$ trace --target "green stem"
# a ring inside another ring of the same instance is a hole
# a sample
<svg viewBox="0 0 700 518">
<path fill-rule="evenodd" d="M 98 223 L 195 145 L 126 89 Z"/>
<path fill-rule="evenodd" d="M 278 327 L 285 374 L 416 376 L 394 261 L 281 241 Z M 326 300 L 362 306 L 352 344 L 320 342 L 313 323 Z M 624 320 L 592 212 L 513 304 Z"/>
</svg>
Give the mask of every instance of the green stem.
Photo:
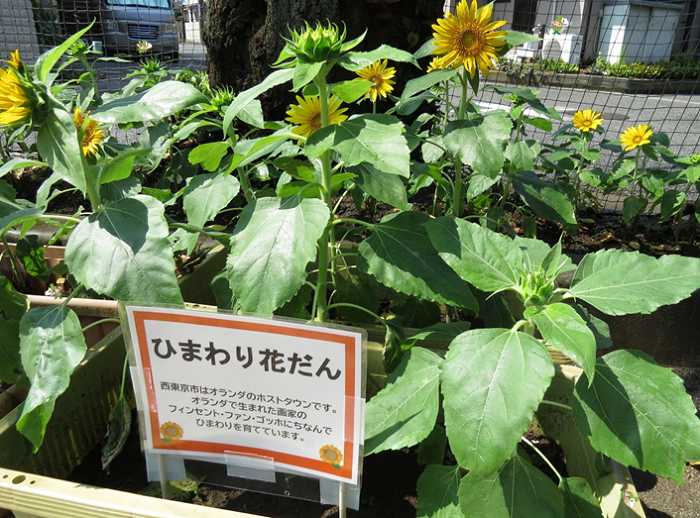
<svg viewBox="0 0 700 518">
<path fill-rule="evenodd" d="M 461 160 L 456 155 L 454 159 L 455 177 L 452 200 L 453 205 L 452 213 L 456 218 L 461 218 L 463 214 L 464 204 L 462 189 L 464 182 Z M 465 114 L 467 101 L 467 81 L 465 75 L 466 71 L 463 69 L 458 75 L 461 85 L 461 94 L 460 103 L 458 107 L 457 120 L 462 120 Z"/>
<path fill-rule="evenodd" d="M 543 453 L 530 441 L 523 436 L 521 440 L 530 446 L 544 461 L 556 475 L 561 482 L 564 479 L 561 475 Z"/>
<path fill-rule="evenodd" d="M 239 180 L 245 197 L 248 204 L 255 200 L 255 196 L 252 190 L 248 175 L 248 170 L 240 170 L 239 175 Z"/>
<path fill-rule="evenodd" d="M 366 313 L 371 316 L 377 320 L 382 321 L 382 318 L 378 315 L 370 310 L 361 306 L 349 303 L 333 303 L 326 308 L 329 310 L 338 307 L 347 307 L 362 311 Z"/>
<path fill-rule="evenodd" d="M 80 60 L 88 72 L 89 74 L 95 97 L 98 105 L 102 104 L 102 100 L 101 95 L 99 91 L 96 79 L 96 72 L 88 63 L 85 55 L 80 55 Z"/>
<path fill-rule="evenodd" d="M 327 291 L 329 268 L 332 275 L 336 275 L 334 265 L 329 264 L 328 257 L 329 248 L 335 250 L 334 234 L 331 230 L 332 226 L 330 222 L 326 226 L 318 242 L 318 261 L 319 269 L 317 278 L 315 298 L 316 314 L 316 320 L 322 322 L 326 320 L 327 314 Z M 330 125 L 329 104 L 329 90 L 325 78 L 331 66 L 325 65 L 313 81 L 318 88 L 321 113 L 321 126 L 326 127 Z M 329 211 L 333 210 L 331 195 L 331 186 L 332 174 L 330 150 L 326 150 L 321 154 L 322 177 L 322 198 L 328 207 Z"/>
<path fill-rule="evenodd" d="M 546 404 L 571 411 L 572 411 L 572 407 L 571 406 L 556 402 L 544 399 L 540 402 Z"/>
<path fill-rule="evenodd" d="M 107 322 L 112 322 L 116 323 L 121 324 L 121 320 L 120 319 L 110 318 L 104 318 L 106 319 L 101 319 L 86 326 L 86 327 L 82 328 L 82 332 L 84 332 L 92 328 Z"/>
</svg>

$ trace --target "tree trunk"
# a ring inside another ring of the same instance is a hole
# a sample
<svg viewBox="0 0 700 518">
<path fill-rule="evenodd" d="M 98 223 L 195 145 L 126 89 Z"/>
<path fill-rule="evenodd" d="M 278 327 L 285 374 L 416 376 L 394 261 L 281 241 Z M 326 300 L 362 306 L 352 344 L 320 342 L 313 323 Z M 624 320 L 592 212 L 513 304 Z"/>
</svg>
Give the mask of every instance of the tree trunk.
<svg viewBox="0 0 700 518">
<path fill-rule="evenodd" d="M 318 0 L 267 0 L 263 3 L 258 0 L 209 0 L 203 40 L 207 48 L 207 67 L 211 87 L 231 86 L 237 93 L 262 81 L 272 70 L 270 65 L 275 62 L 285 43 L 282 37 L 288 37 L 290 29 L 300 29 L 306 20 L 313 25 L 318 21 L 325 24 L 329 21 L 347 29 L 347 40 L 353 39 L 367 29 L 368 33 L 364 43 L 358 50 L 370 50 L 383 43 L 414 52 L 431 34 L 430 24 L 442 15 L 443 0 L 400 0 L 390 3 L 384 0 Z M 280 118 L 293 98 L 288 92 L 289 87 L 284 85 L 272 91 L 265 97 L 265 110 L 268 116 Z"/>
</svg>

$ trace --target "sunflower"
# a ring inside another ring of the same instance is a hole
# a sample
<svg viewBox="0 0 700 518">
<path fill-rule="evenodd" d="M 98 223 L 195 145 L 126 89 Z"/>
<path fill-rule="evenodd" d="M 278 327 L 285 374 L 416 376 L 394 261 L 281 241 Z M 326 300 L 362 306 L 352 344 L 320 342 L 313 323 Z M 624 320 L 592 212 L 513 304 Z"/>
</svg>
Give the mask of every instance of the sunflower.
<svg viewBox="0 0 700 518">
<path fill-rule="evenodd" d="M 576 112 L 573 117 L 573 125 L 582 132 L 588 132 L 591 130 L 595 130 L 603 123 L 602 114 L 590 109 Z"/>
<path fill-rule="evenodd" d="M 356 72 L 359 77 L 355 80 L 364 80 L 373 82 L 374 84 L 365 95 L 364 98 L 369 98 L 372 102 L 376 102 L 377 98 L 386 98 L 388 93 L 392 92 L 395 81 L 391 80 L 395 75 L 395 70 L 392 66 L 387 68 L 388 59 L 377 61 L 366 67 L 361 69 Z"/>
<path fill-rule="evenodd" d="M 343 460 L 343 456 L 339 449 L 331 445 L 324 445 L 319 451 L 320 456 L 322 460 L 332 465 L 338 469 Z"/>
<path fill-rule="evenodd" d="M 446 17 L 437 21 L 432 27 L 436 31 L 432 34 L 436 40 L 432 42 L 437 48 L 433 50 L 434 54 L 441 55 L 439 65 L 432 68 L 455 68 L 463 65 L 472 78 L 479 68 L 485 76 L 489 74 L 489 69 L 494 67 L 494 61 L 498 62 L 497 50 L 505 44 L 504 38 L 508 32 L 494 30 L 504 25 L 506 21 L 489 22 L 493 10 L 492 3 L 479 9 L 476 0 L 472 0 L 471 7 L 467 4 L 467 0 L 462 0 L 456 8 L 457 16 L 446 12 Z"/>
<path fill-rule="evenodd" d="M 181 439 L 184 435 L 184 431 L 180 425 L 176 423 L 172 422 L 166 422 L 161 425 L 160 430 L 161 434 L 166 441 L 177 440 Z"/>
<path fill-rule="evenodd" d="M 99 146 L 106 136 L 105 133 L 101 127 L 101 124 L 91 119 L 87 116 L 89 112 L 83 118 L 82 110 L 79 108 L 75 108 L 74 115 L 74 122 L 79 132 L 82 128 L 86 118 L 87 122 L 81 144 L 83 153 L 86 157 L 94 156 L 99 150 Z"/>
<path fill-rule="evenodd" d="M 19 51 L 17 48 L 15 51 L 11 53 L 11 57 L 9 61 L 10 66 L 11 66 L 15 69 L 20 69 L 21 65 L 21 60 L 20 56 Z"/>
<path fill-rule="evenodd" d="M 31 114 L 31 96 L 20 81 L 17 71 L 11 67 L 6 70 L 0 68 L 0 125 L 9 126 L 15 126 L 28 122 Z"/>
<path fill-rule="evenodd" d="M 620 139 L 625 151 L 630 151 L 651 142 L 649 138 L 653 133 L 653 132 L 649 126 L 645 124 L 640 125 L 635 127 L 634 126 L 630 127 L 621 135 Z"/>
<path fill-rule="evenodd" d="M 290 110 L 286 112 L 289 116 L 284 120 L 298 125 L 291 132 L 304 137 L 308 137 L 322 127 L 321 116 L 321 109 L 319 97 L 305 97 L 295 96 L 299 105 L 291 105 Z M 331 96 L 329 103 L 329 120 L 330 124 L 336 124 L 346 120 L 347 116 L 343 114 L 348 108 L 340 108 L 342 101 L 335 96 Z"/>
</svg>

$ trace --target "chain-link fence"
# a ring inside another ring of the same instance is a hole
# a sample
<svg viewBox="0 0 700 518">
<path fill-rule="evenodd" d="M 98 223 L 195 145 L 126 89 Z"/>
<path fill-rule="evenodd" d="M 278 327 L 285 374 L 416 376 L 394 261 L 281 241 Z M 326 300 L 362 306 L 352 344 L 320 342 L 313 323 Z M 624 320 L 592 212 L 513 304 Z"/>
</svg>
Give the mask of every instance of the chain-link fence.
<svg viewBox="0 0 700 518">
<path fill-rule="evenodd" d="M 504 28 L 534 33 L 542 39 L 513 49 L 488 78 L 489 83 L 529 86 L 539 91 L 539 96 L 545 105 L 555 107 L 569 124 L 575 111 L 590 108 L 603 114 L 607 139 L 616 139 L 627 127 L 648 123 L 654 131 L 668 134 L 671 150 L 682 157 L 700 153 L 700 63 L 700 2 L 696 0 L 675 1 L 627 0 L 496 0 L 493 6 L 493 20 L 508 20 Z M 170 69 L 206 70 L 206 47 L 201 43 L 206 10 L 206 0 L 0 0 L 0 22 L 2 26 L 0 57 L 7 59 L 12 51 L 19 49 L 23 59 L 31 63 L 45 50 L 64 41 L 67 36 L 93 23 L 84 39 L 105 56 L 120 56 L 124 61 L 100 61 L 95 64 L 100 91 L 116 91 L 127 83 L 126 75 L 140 67 L 144 59 L 156 57 Z M 484 109 L 508 107 L 509 103 L 497 94 L 485 90 L 475 100 Z M 532 129 L 532 137 L 545 141 L 550 135 Z M 454 12 L 457 0 L 446 0 L 444 10 Z M 601 157 L 600 167 L 610 166 L 611 155 Z"/>
</svg>

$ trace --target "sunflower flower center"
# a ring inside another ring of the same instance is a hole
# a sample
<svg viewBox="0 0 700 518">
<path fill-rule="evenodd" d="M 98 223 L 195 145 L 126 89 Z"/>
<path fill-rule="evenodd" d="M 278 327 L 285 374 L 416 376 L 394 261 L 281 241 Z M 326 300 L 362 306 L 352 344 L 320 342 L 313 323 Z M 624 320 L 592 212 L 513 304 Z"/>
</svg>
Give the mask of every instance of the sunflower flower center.
<svg viewBox="0 0 700 518">
<path fill-rule="evenodd" d="M 313 117 L 309 122 L 310 126 L 312 126 L 313 130 L 316 131 L 320 129 L 321 129 L 322 125 L 321 113 L 315 113 Z"/>
<path fill-rule="evenodd" d="M 467 54 L 472 55 L 478 52 L 481 48 L 479 35 L 472 28 L 468 28 L 462 36 L 461 40 L 462 46 L 464 50 Z"/>
</svg>

